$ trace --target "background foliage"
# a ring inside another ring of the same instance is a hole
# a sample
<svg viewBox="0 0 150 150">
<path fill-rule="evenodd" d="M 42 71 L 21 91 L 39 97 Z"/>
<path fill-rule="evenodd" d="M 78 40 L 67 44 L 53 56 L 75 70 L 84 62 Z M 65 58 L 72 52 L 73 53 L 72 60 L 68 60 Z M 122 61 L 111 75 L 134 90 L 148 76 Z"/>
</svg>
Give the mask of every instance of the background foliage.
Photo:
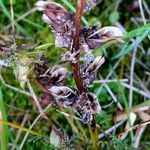
<svg viewBox="0 0 150 150">
<path fill-rule="evenodd" d="M 139 124 L 150 119 L 149 109 L 142 111 L 144 116 L 139 115 L 139 109 L 145 108 L 150 106 L 150 49 L 149 44 L 150 36 L 150 1 L 142 0 L 142 6 L 143 10 L 140 9 L 140 1 L 122 0 L 99 0 L 97 6 L 84 16 L 82 24 L 105 26 L 114 25 L 121 26 L 127 33 L 124 38 L 125 44 L 105 45 L 95 51 L 95 55 L 104 55 L 106 59 L 105 63 L 99 71 L 99 75 L 94 85 L 91 89 L 98 97 L 102 108 L 101 113 L 96 116 L 97 127 L 97 132 L 92 133 L 90 127 L 69 118 L 70 122 L 54 107 L 50 106 L 46 112 L 49 118 L 49 119 L 57 123 L 69 136 L 60 149 L 66 149 L 66 146 L 71 149 L 72 147 L 82 149 L 113 149 L 117 150 L 133 149 L 135 146 L 136 135 L 139 128 L 130 132 L 124 140 L 117 138 L 119 133 L 124 132 L 126 124 L 129 120 L 132 122 L 133 118 L 129 119 L 130 112 L 136 107 L 138 108 L 136 114 L 137 116 L 133 124 Z M 48 123 L 42 118 L 37 121 L 34 126 L 33 129 L 29 130 L 36 117 L 39 115 L 38 111 L 31 99 L 24 95 L 9 88 L 1 82 L 0 85 L 1 90 L 0 95 L 0 124 L 0 129 L 1 149 L 4 150 L 11 146 L 11 149 L 19 149 L 24 142 L 22 149 L 55 149 L 49 142 L 49 137 L 51 129 Z M 50 67 L 57 63 L 61 65 L 60 56 L 63 50 L 59 49 L 54 46 L 54 35 L 49 27 L 41 19 L 41 13 L 34 10 L 34 5 L 37 0 L 13 0 L 13 6 L 15 19 L 16 35 L 16 41 L 19 46 L 20 44 L 20 52 L 24 53 L 31 50 L 28 48 L 32 46 L 36 47 L 44 44 L 51 43 L 51 45 L 40 49 L 40 52 L 42 50 L 49 63 Z M 0 42 L 5 39 L 10 40 L 12 36 L 10 4 L 10 1 L 0 0 Z M 15 79 L 12 68 L 2 68 L 1 73 L 6 83 L 21 89 L 20 85 Z M 144 132 L 141 136 L 140 144 L 136 147 L 140 149 L 150 149 L 150 129 L 148 124 L 143 128 Z M 117 128 L 105 135 L 104 131 L 113 127 L 115 118 L 119 112 L 119 109 L 115 101 L 117 101 L 122 105 L 123 111 L 128 116 L 122 119 L 123 121 Z M 73 13 L 75 5 L 75 1 L 71 0 L 59 0 L 57 1 Z M 71 73 L 65 82 L 65 84 L 72 86 L 76 86 Z M 33 84 L 33 88 L 38 96 L 39 92 L 35 84 Z M 27 132 L 32 133 L 26 138 L 24 138 Z M 67 68 L 71 71 L 71 66 L 67 63 Z M 43 136 L 36 136 L 35 133 L 38 133 Z M 143 18 L 142 13 L 144 13 L 145 19 Z M 106 78 L 106 83 L 102 80 Z M 16 124 L 20 126 L 17 129 Z M 36 131 L 33 134 L 31 130 Z M 130 106 L 131 101 L 132 101 L 132 105 Z M 35 74 L 33 71 L 33 77 Z M 68 112 L 71 110 L 65 110 Z M 124 79 L 123 81 L 119 79 Z"/>
</svg>

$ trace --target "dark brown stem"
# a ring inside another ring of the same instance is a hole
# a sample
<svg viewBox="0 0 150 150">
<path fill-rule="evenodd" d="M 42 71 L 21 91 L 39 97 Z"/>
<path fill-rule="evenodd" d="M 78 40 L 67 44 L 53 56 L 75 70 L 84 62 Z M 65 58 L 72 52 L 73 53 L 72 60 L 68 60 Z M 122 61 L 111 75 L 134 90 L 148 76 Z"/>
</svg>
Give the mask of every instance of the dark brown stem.
<svg viewBox="0 0 150 150">
<path fill-rule="evenodd" d="M 79 44 L 79 40 L 81 25 L 81 20 L 84 8 L 84 0 L 78 0 L 77 3 L 76 11 L 75 20 L 75 31 L 73 40 L 73 44 L 72 53 L 76 53 L 78 52 L 80 47 Z M 80 56 L 80 52 L 76 57 L 76 63 L 73 63 L 73 73 L 76 84 L 79 91 L 81 94 L 84 90 L 85 92 L 85 88 L 84 88 L 80 73 L 80 62 L 79 60 Z"/>
</svg>

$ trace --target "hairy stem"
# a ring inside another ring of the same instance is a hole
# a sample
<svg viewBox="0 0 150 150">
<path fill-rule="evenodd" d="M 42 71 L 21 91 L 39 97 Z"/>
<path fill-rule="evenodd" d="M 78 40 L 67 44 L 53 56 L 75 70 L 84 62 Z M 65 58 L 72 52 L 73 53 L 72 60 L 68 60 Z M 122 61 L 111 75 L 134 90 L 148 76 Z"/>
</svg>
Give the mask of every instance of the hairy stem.
<svg viewBox="0 0 150 150">
<path fill-rule="evenodd" d="M 72 53 L 78 53 L 79 51 L 79 40 L 81 24 L 81 20 L 84 8 L 84 0 L 78 0 L 77 3 L 76 11 L 75 20 L 75 32 L 73 40 L 73 44 Z M 74 78 L 78 89 L 81 93 L 86 90 L 84 89 L 86 88 L 84 88 L 80 73 L 80 62 L 79 60 L 80 56 L 80 52 L 77 56 L 76 54 L 76 63 L 73 63 L 73 72 Z"/>
</svg>

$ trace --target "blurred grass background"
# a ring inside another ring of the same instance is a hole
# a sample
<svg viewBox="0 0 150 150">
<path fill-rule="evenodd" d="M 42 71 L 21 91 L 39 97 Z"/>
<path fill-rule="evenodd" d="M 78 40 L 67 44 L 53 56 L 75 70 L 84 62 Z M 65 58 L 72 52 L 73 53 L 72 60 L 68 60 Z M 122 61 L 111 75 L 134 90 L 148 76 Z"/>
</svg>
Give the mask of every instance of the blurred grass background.
<svg viewBox="0 0 150 150">
<path fill-rule="evenodd" d="M 134 121 L 132 125 L 142 123 L 140 122 L 150 120 L 150 114 L 149 109 L 141 112 L 145 113 L 143 117 L 136 112 L 136 119 L 130 118 L 130 112 L 132 112 L 134 107 L 135 107 L 142 103 L 143 105 L 137 108 L 141 109 L 150 106 L 150 35 L 150 1 L 146 0 L 142 0 L 142 10 L 140 0 L 99 0 L 97 6 L 85 15 L 82 23 L 88 25 L 97 25 L 101 27 L 113 25 L 118 26 L 125 30 L 126 34 L 124 40 L 125 44 L 106 45 L 94 51 L 96 55 L 105 55 L 106 61 L 100 70 L 97 80 L 94 85 L 90 90 L 94 92 L 98 96 L 102 109 L 101 113 L 96 115 L 96 120 L 98 127 L 97 132 L 92 135 L 88 126 L 72 121 L 69 123 L 64 116 L 58 112 L 56 108 L 50 106 L 46 112 L 46 113 L 50 119 L 58 124 L 63 130 L 67 132 L 70 137 L 66 142 L 68 145 L 68 149 L 74 147 L 74 149 L 110 149 L 119 150 L 132 149 L 134 147 L 146 150 L 150 149 L 150 129 L 148 124 L 144 126 L 140 141 L 136 146 L 135 141 L 139 137 L 138 133 L 141 128 L 134 130 L 123 140 L 117 138 L 118 134 L 124 131 L 127 121 L 126 119 L 130 122 Z M 5 85 L 1 83 L 0 104 L 0 119 L 13 123 L 10 125 L 6 126 L 6 124 L 0 122 L 1 149 L 20 149 L 20 148 L 28 150 L 37 149 L 45 150 L 46 149 L 55 149 L 49 142 L 49 136 L 51 129 L 48 123 L 41 119 L 34 124 L 33 130 L 42 135 L 42 138 L 31 134 L 24 139 L 25 135 L 28 131 L 21 129 L 22 126 L 28 129 L 30 128 L 35 119 L 39 114 L 36 107 L 34 107 L 32 101 L 26 96 L 6 87 Z M 26 46 L 39 45 L 49 43 L 53 45 L 43 50 L 46 58 L 47 58 L 50 66 L 56 64 L 61 64 L 60 59 L 63 50 L 59 49 L 54 46 L 54 35 L 48 25 L 41 20 L 41 13 L 34 10 L 34 5 L 37 0 L 13 0 L 13 4 L 16 33 L 16 39 L 17 45 L 25 45 L 25 48 L 20 49 L 20 51 L 27 51 Z M 9 39 L 12 37 L 10 1 L 0 0 L 0 40 Z M 16 81 L 11 68 L 2 68 L 2 75 L 6 83 L 18 88 L 20 88 L 20 84 Z M 76 2 L 73 0 L 56 0 L 67 9 L 73 13 Z M 125 112 L 128 118 L 124 118 L 119 122 L 120 124 L 113 122 L 119 111 Z M 72 75 L 65 81 L 65 85 L 75 86 Z M 77 132 L 76 134 L 72 130 L 73 122 L 76 128 Z M 104 131 L 111 129 L 113 130 L 107 134 L 111 136 L 108 136 Z M 20 130 L 15 127 L 15 124 L 20 125 Z M 71 71 L 70 64 L 66 67 Z M 114 124 L 116 124 L 116 128 L 113 129 Z M 60 149 L 66 149 L 64 146 Z M 35 85 L 32 86 L 36 89 Z"/>
</svg>

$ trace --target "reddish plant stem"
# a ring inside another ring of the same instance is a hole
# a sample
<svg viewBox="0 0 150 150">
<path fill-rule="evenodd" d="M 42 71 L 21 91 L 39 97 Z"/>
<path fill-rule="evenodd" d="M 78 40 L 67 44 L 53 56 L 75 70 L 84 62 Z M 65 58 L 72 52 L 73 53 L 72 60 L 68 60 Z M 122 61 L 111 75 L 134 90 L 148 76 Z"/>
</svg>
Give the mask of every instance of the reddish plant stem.
<svg viewBox="0 0 150 150">
<path fill-rule="evenodd" d="M 77 3 L 76 9 L 75 20 L 75 31 L 73 40 L 73 44 L 72 53 L 76 53 L 78 52 L 80 47 L 79 44 L 80 31 L 81 27 L 81 20 L 84 8 L 84 0 L 78 0 Z M 85 91 L 81 77 L 80 70 L 80 62 L 79 60 L 80 56 L 80 52 L 77 56 L 76 54 L 76 63 L 71 64 L 73 65 L 73 77 L 74 75 L 75 82 L 80 93 L 83 93 L 81 92 Z"/>
<path fill-rule="evenodd" d="M 85 88 L 83 85 L 83 84 L 80 72 L 80 63 L 79 59 L 80 57 L 80 51 L 79 51 L 80 45 L 79 46 L 80 42 L 79 44 L 80 36 L 81 22 L 82 14 L 83 16 L 84 6 L 84 1 L 86 0 L 77 0 L 76 14 L 75 17 L 75 32 L 73 40 L 73 47 L 71 52 L 74 53 L 78 52 L 79 53 L 76 57 L 76 63 L 73 63 L 73 73 L 76 84 L 79 91 L 81 93 L 87 90 Z M 93 120 L 91 124 L 91 127 L 94 133 L 96 126 L 95 115 L 93 115 Z"/>
</svg>

